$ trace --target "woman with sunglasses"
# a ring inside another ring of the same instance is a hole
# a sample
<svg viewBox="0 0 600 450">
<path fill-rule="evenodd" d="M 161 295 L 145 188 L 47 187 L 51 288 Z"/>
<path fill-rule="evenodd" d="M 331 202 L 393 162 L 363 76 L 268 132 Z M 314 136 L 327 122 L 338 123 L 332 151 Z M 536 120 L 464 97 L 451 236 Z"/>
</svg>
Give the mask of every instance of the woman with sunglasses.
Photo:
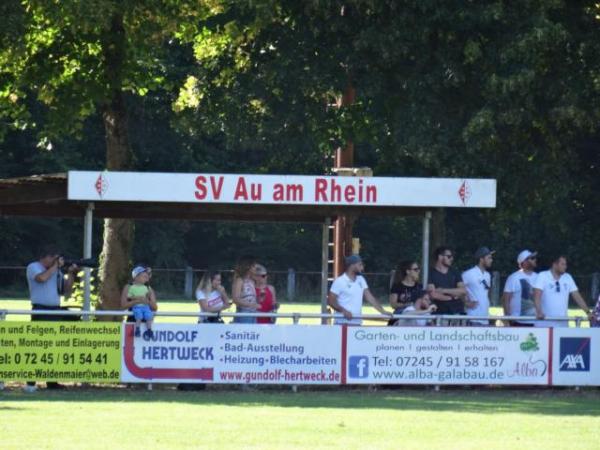
<svg viewBox="0 0 600 450">
<path fill-rule="evenodd" d="M 420 275 L 420 268 L 418 263 L 414 261 L 403 261 L 398 264 L 395 274 L 389 297 L 390 306 L 394 309 L 394 314 L 402 314 L 405 308 L 415 305 L 416 301 L 424 296 L 423 286 L 419 283 Z M 394 325 L 399 319 L 391 319 L 387 325 Z"/>
<path fill-rule="evenodd" d="M 270 285 L 267 280 L 268 274 L 267 270 L 263 265 L 257 264 L 255 267 L 255 274 L 254 278 L 255 282 L 257 299 L 260 306 L 257 310 L 257 312 L 275 312 L 279 307 L 276 301 L 276 294 L 274 286 Z M 275 318 L 265 317 L 258 317 L 255 323 L 262 324 L 270 324 L 275 323 Z"/>
</svg>

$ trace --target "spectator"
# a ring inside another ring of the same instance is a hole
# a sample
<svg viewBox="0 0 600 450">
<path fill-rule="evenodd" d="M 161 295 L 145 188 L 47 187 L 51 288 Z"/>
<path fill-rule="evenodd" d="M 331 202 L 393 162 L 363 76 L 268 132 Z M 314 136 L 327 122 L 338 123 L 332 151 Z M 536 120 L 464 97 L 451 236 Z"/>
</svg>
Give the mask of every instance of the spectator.
<svg viewBox="0 0 600 450">
<path fill-rule="evenodd" d="M 538 275 L 535 271 L 537 264 L 537 252 L 532 252 L 528 250 L 524 250 L 519 253 L 517 260 L 519 269 L 508 277 L 506 281 L 503 296 L 503 302 L 504 314 L 508 316 L 535 316 L 536 312 L 533 297 L 533 286 Z M 510 326 L 525 327 L 530 327 L 534 326 L 534 322 L 530 321 L 517 320 L 508 321 Z"/>
<path fill-rule="evenodd" d="M 132 283 L 126 285 L 123 289 L 121 295 L 121 306 L 124 308 L 131 308 L 136 323 L 135 327 L 134 336 L 138 338 L 141 334 L 141 327 L 142 319 L 146 324 L 146 330 L 143 335 L 145 339 L 151 339 L 153 336 L 152 326 L 154 314 L 153 313 L 153 307 L 156 303 L 156 298 L 153 290 L 147 284 L 150 278 L 146 267 L 142 266 L 136 266 L 132 271 Z"/>
<path fill-rule="evenodd" d="M 363 299 L 365 299 L 370 303 L 382 314 L 390 315 L 390 313 L 384 309 L 380 303 L 372 294 L 369 289 L 366 281 L 361 274 L 364 269 L 363 261 L 359 255 L 352 255 L 345 258 L 345 273 L 335 279 L 330 289 L 328 297 L 328 304 L 336 311 L 344 316 L 336 318 L 335 323 L 340 324 L 360 325 L 362 323 L 361 319 L 356 319 L 355 316 L 360 316 L 362 308 Z"/>
<path fill-rule="evenodd" d="M 564 317 L 568 316 L 568 307 L 569 297 L 572 296 L 575 301 L 586 314 L 590 318 L 591 311 L 580 294 L 576 285 L 571 275 L 566 272 L 567 268 L 567 258 L 563 255 L 559 255 L 552 260 L 552 264 L 550 270 L 544 271 L 539 273 L 534 284 L 534 299 L 537 319 L 540 319 L 535 326 L 542 327 L 569 327 L 568 321 L 542 321 L 546 316 L 555 317 Z"/>
<path fill-rule="evenodd" d="M 199 283 L 196 290 L 196 296 L 201 312 L 210 313 L 219 313 L 231 306 L 225 288 L 221 285 L 222 279 L 220 272 L 206 272 Z M 198 323 L 224 323 L 220 316 L 218 316 L 214 317 L 203 317 L 199 318 Z"/>
<path fill-rule="evenodd" d="M 476 265 L 462 274 L 462 279 L 467 292 L 467 298 L 465 302 L 467 315 L 472 316 L 485 316 L 489 315 L 489 299 L 491 284 L 491 276 L 488 270 L 491 268 L 493 261 L 493 255 L 495 252 L 486 247 L 481 247 L 475 252 L 474 256 L 477 261 Z M 489 326 L 490 322 L 486 319 L 474 319 L 469 321 L 470 324 L 477 325 Z"/>
<path fill-rule="evenodd" d="M 419 298 L 414 303 L 406 306 L 400 314 L 407 315 L 425 315 L 434 313 L 436 311 L 437 307 L 431 303 L 429 296 L 426 291 L 422 291 Z M 427 319 L 399 319 L 392 325 L 399 326 L 426 326 L 428 321 Z"/>
<path fill-rule="evenodd" d="M 593 311 L 592 311 L 590 319 L 590 326 L 593 327 L 600 327 L 600 295 L 599 297 Z"/>
<path fill-rule="evenodd" d="M 255 283 L 253 279 L 255 267 L 257 263 L 256 258 L 249 256 L 243 256 L 238 261 L 236 265 L 232 290 L 232 297 L 233 301 L 236 305 L 236 312 L 241 313 L 255 313 L 259 307 L 257 300 Z M 256 317 L 235 317 L 233 322 L 243 324 L 256 324 Z"/>
<path fill-rule="evenodd" d="M 389 301 L 390 305 L 394 310 L 393 314 L 397 315 L 403 313 L 404 309 L 410 306 L 414 306 L 417 300 L 423 297 L 423 286 L 418 282 L 420 278 L 420 269 L 418 263 L 414 261 L 402 261 L 398 266 L 395 274 L 394 281 L 390 290 Z M 391 319 L 387 325 L 395 325 L 398 319 Z"/>
<path fill-rule="evenodd" d="M 437 307 L 436 314 L 451 315 L 465 315 L 464 298 L 466 295 L 466 291 L 459 273 L 452 268 L 454 255 L 450 248 L 442 246 L 436 249 L 434 253 L 435 261 L 434 267 L 430 268 L 427 290 L 433 302 Z M 448 325 L 460 325 L 460 321 L 449 321 Z"/>
<path fill-rule="evenodd" d="M 263 265 L 257 264 L 255 270 L 255 274 L 254 278 L 256 286 L 256 292 L 259 305 L 257 312 L 276 312 L 279 307 L 276 298 L 276 292 L 274 286 L 267 283 L 268 271 Z M 271 324 L 276 322 L 275 318 L 265 317 L 257 317 L 257 324 Z"/>
<path fill-rule="evenodd" d="M 57 248 L 53 246 L 46 246 L 42 250 L 37 261 L 31 263 L 27 266 L 26 273 L 32 307 L 33 310 L 43 310 L 52 311 L 68 309 L 60 306 L 61 294 L 68 297 L 71 293 L 77 266 L 72 265 L 68 268 L 66 277 L 63 272 L 64 260 Z M 78 320 L 77 316 L 45 315 L 32 315 L 31 321 L 53 321 Z M 27 392 L 35 392 L 37 388 L 35 382 L 29 381 L 23 389 Z M 46 382 L 47 389 L 63 389 L 64 385 L 54 382 Z"/>
</svg>

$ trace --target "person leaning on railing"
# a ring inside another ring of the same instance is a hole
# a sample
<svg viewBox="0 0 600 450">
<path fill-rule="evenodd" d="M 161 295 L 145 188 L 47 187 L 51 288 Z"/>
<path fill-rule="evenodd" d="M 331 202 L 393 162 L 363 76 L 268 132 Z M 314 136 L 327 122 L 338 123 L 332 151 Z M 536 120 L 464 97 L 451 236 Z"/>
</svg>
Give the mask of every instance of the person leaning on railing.
<svg viewBox="0 0 600 450">
<path fill-rule="evenodd" d="M 592 315 L 590 309 L 581 295 L 571 275 L 566 272 L 567 268 L 567 257 L 562 254 L 553 258 L 550 270 L 544 271 L 539 273 L 534 284 L 534 299 L 537 319 L 543 319 L 536 322 L 536 326 L 541 327 L 569 327 L 568 321 L 542 321 L 547 317 L 567 317 L 569 297 L 571 296 L 589 318 Z"/>
</svg>

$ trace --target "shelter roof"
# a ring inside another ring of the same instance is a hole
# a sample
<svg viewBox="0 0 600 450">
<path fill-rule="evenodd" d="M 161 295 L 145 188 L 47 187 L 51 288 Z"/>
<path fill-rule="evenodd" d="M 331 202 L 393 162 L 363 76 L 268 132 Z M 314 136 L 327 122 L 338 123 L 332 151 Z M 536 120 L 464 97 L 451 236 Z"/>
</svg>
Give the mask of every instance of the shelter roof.
<svg viewBox="0 0 600 450">
<path fill-rule="evenodd" d="M 211 221 L 295 222 L 322 223 L 326 218 L 340 215 L 361 216 L 381 216 L 422 215 L 428 208 L 389 206 L 341 205 L 326 204 L 320 205 L 276 204 L 246 203 L 242 204 L 220 203 L 185 203 L 122 201 L 94 201 L 94 217 L 99 218 L 120 218 L 174 220 Z M 82 218 L 90 201 L 68 199 L 68 173 L 52 173 L 13 178 L 0 179 L 0 216 L 60 217 L 67 218 Z"/>
</svg>

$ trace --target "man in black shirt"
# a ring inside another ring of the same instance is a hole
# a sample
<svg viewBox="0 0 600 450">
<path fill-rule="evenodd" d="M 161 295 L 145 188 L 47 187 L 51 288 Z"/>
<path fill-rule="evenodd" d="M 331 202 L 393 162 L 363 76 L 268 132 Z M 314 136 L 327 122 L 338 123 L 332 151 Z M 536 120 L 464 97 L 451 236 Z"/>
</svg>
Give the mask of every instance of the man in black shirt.
<svg viewBox="0 0 600 450">
<path fill-rule="evenodd" d="M 448 247 L 443 246 L 436 249 L 434 253 L 435 260 L 435 264 L 430 270 L 427 289 L 434 303 L 437 307 L 436 314 L 453 315 L 461 315 L 465 314 L 464 301 L 466 294 L 466 290 L 462 281 L 460 274 L 451 267 L 453 262 L 454 255 Z"/>
</svg>

